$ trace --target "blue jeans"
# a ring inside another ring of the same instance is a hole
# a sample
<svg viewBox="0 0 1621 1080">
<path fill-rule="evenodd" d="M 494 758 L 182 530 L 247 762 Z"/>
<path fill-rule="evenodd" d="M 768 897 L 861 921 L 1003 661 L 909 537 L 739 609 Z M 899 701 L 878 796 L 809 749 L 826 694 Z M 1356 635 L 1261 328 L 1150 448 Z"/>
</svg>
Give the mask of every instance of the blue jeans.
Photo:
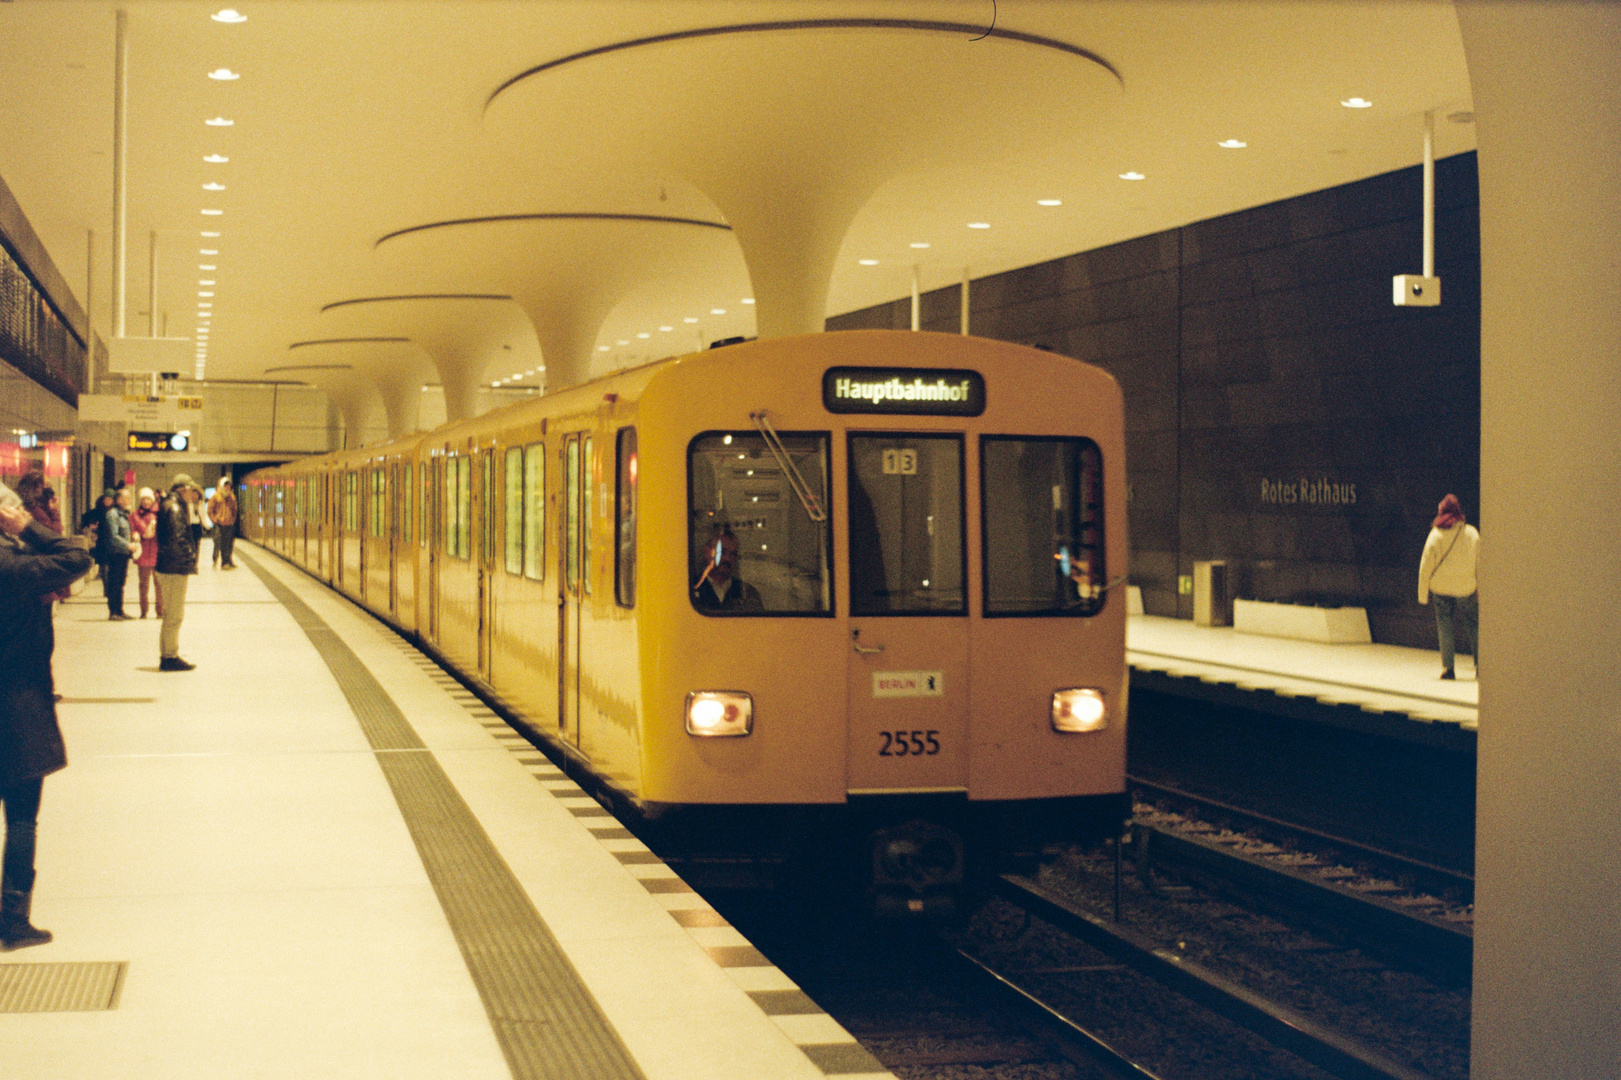
<svg viewBox="0 0 1621 1080">
<path fill-rule="evenodd" d="M 1460 623 L 1471 648 L 1477 671 L 1479 667 L 1478 610 L 1478 594 L 1473 593 L 1466 596 L 1456 597 L 1433 594 L 1441 655 L 1444 670 L 1453 671 L 1455 654 L 1455 622 Z"/>
</svg>

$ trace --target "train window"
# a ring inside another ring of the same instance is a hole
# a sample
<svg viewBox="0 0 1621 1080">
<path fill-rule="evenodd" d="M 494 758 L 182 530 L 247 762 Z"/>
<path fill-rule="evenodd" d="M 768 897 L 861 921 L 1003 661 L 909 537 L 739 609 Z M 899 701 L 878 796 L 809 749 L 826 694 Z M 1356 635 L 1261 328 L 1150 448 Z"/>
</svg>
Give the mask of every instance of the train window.
<svg viewBox="0 0 1621 1080">
<path fill-rule="evenodd" d="M 1023 438 L 986 436 L 981 443 L 983 488 L 985 615 L 1094 615 L 1104 607 L 1105 585 L 1101 452 L 1092 440 L 1081 438 Z"/>
<path fill-rule="evenodd" d="M 849 436 L 849 505 L 851 614 L 966 615 L 964 579 L 963 450 L 959 435 L 889 434 L 853 434 Z"/>
<path fill-rule="evenodd" d="M 357 497 L 358 478 L 356 472 L 346 472 L 344 481 L 343 522 L 344 530 L 350 532 L 358 532 L 358 518 Z"/>
<path fill-rule="evenodd" d="M 412 480 L 413 465 L 405 462 L 403 469 L 400 497 L 400 539 L 403 544 L 411 544 L 413 537 L 413 529 L 415 522 L 415 516 L 413 512 L 414 488 Z"/>
<path fill-rule="evenodd" d="M 462 456 L 456 459 L 457 473 L 457 500 L 455 506 L 457 522 L 457 548 L 454 554 L 460 559 L 467 560 L 471 559 L 471 506 L 472 480 L 471 476 L 472 460 L 470 456 Z"/>
<path fill-rule="evenodd" d="M 520 575 L 523 570 L 524 511 L 522 447 L 511 447 L 504 454 L 503 480 L 505 517 L 503 533 L 504 537 L 505 569 L 508 574 Z"/>
<path fill-rule="evenodd" d="M 578 439 L 569 439 L 566 444 L 565 473 L 564 541 L 566 550 L 564 557 L 566 586 L 571 592 L 577 588 L 579 579 L 579 555 L 580 449 Z"/>
<path fill-rule="evenodd" d="M 420 474 L 421 496 L 419 511 L 418 541 L 421 547 L 427 548 L 434 523 L 430 517 L 433 500 L 434 469 L 432 464 L 434 459 L 430 458 Z"/>
<path fill-rule="evenodd" d="M 617 466 L 615 532 L 615 574 L 616 602 L 625 607 L 634 607 L 636 572 L 636 506 L 638 462 L 636 428 L 626 427 L 617 432 L 616 460 Z"/>
<path fill-rule="evenodd" d="M 375 468 L 370 471 L 369 533 L 374 537 L 382 538 L 384 532 L 385 503 L 386 495 L 386 474 L 383 468 Z"/>
<path fill-rule="evenodd" d="M 545 527 L 545 447 L 536 442 L 524 448 L 523 475 L 524 508 L 523 519 L 523 571 L 526 577 L 537 580 L 544 580 Z"/>
<path fill-rule="evenodd" d="M 758 431 L 709 432 L 695 437 L 688 447 L 690 602 L 705 615 L 815 615 L 831 613 L 831 537 L 829 520 L 816 521 L 792 486 L 791 479 Z M 827 506 L 829 437 L 826 433 L 782 433 L 782 448 L 819 507 Z"/>
<path fill-rule="evenodd" d="M 580 507 L 581 520 L 580 559 L 581 572 L 580 583 L 582 593 L 588 596 L 592 594 L 591 556 L 592 550 L 592 525 L 596 509 L 593 500 L 596 489 L 598 463 L 593 455 L 593 438 L 585 435 L 582 439 L 582 480 L 583 496 Z"/>
</svg>

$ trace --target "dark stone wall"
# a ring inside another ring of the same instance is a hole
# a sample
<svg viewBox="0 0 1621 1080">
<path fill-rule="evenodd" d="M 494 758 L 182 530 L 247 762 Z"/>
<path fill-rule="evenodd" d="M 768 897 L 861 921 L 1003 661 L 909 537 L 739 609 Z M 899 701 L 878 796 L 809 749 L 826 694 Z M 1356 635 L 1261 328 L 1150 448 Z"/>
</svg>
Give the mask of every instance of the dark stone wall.
<svg viewBox="0 0 1621 1080">
<path fill-rule="evenodd" d="M 1150 614 L 1191 617 L 1191 597 L 1178 587 L 1197 559 L 1227 559 L 1232 594 L 1259 599 L 1366 606 L 1375 641 L 1434 648 L 1433 615 L 1415 602 L 1417 559 L 1441 495 L 1454 492 L 1474 522 L 1479 502 L 1479 248 L 1476 162 L 1472 153 L 1441 160 L 1436 167 L 1436 269 L 1444 302 L 1437 308 L 1396 307 L 1390 295 L 1393 275 L 1422 271 L 1421 169 L 1415 167 L 974 281 L 970 290 L 970 330 L 977 335 L 1035 345 L 1105 367 L 1125 389 L 1132 574 Z M 910 298 L 828 319 L 828 330 L 910 326 Z M 922 296 L 922 328 L 954 333 L 959 327 L 960 291 L 954 286 Z"/>
</svg>

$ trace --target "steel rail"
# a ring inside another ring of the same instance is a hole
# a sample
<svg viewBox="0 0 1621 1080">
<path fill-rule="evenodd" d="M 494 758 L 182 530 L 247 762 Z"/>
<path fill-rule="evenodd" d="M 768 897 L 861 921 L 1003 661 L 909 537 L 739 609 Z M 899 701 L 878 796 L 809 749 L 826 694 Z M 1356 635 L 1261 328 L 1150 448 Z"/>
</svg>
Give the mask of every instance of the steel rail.
<svg viewBox="0 0 1621 1080">
<path fill-rule="evenodd" d="M 1027 878 L 1010 874 L 999 877 L 995 888 L 1006 899 L 1181 994 L 1343 1080 L 1430 1080 L 1428 1075 L 1404 1065 L 1350 1037 L 1330 1029 L 1199 964 L 1159 947 L 1142 935 L 1085 911 Z"/>
<path fill-rule="evenodd" d="M 1472 874 L 1298 824 L 1290 822 L 1206 796 L 1195 794 L 1158 781 L 1150 781 L 1127 774 L 1127 784 L 1170 798 L 1187 801 L 1236 818 L 1242 818 L 1258 824 L 1327 843 L 1375 858 L 1393 862 L 1417 872 L 1437 876 L 1466 891 L 1472 900 L 1474 881 Z"/>
</svg>

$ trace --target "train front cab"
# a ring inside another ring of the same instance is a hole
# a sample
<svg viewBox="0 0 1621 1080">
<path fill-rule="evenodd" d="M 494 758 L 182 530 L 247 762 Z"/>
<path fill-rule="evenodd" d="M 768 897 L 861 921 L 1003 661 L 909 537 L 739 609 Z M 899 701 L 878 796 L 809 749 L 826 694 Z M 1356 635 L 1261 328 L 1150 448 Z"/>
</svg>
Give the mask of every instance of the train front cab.
<svg viewBox="0 0 1621 1080">
<path fill-rule="evenodd" d="M 853 332 L 733 347 L 690 366 L 674 364 L 651 381 L 640 401 L 639 597 L 644 704 L 641 787 L 645 811 L 704 826 L 704 804 L 754 804 L 760 825 L 781 819 L 804 840 L 832 821 L 859 834 L 877 907 L 919 911 L 950 904 L 965 877 L 1050 844 L 1116 835 L 1125 816 L 1125 602 L 1108 584 L 1125 576 L 1122 404 L 1117 383 L 1102 370 L 1024 347 L 943 335 Z M 915 382 L 971 397 L 932 403 L 883 396 L 878 388 Z M 713 588 L 717 562 L 733 558 L 746 591 Z M 835 400 L 839 377 L 870 396 Z"/>
</svg>

